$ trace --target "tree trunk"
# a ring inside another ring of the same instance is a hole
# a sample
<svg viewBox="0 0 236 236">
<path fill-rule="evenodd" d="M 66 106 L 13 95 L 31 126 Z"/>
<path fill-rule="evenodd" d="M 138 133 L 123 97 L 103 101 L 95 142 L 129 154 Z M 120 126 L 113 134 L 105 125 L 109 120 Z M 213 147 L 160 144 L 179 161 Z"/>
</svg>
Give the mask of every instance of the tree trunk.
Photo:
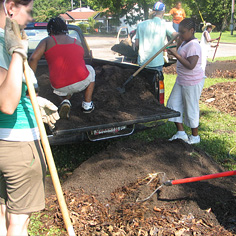
<svg viewBox="0 0 236 236">
<path fill-rule="evenodd" d="M 227 29 L 229 24 L 228 19 L 228 14 L 225 14 L 225 15 L 222 22 L 221 31 L 223 31 Z"/>
<path fill-rule="evenodd" d="M 143 4 L 144 16 L 145 20 L 149 18 L 149 8 L 147 4 L 146 3 L 145 1 Z"/>
</svg>

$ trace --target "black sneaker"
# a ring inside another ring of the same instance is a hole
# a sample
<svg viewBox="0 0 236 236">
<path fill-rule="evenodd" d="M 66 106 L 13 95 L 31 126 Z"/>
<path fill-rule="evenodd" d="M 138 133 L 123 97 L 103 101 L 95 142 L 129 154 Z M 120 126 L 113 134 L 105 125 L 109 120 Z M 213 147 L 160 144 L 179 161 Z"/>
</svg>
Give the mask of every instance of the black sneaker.
<svg viewBox="0 0 236 236">
<path fill-rule="evenodd" d="M 69 100 L 68 99 L 64 99 L 66 100 L 63 100 L 59 107 L 59 115 L 61 119 L 68 119 L 69 117 L 70 110 L 71 108 L 71 104 Z"/>
<path fill-rule="evenodd" d="M 86 106 L 84 102 L 82 104 L 82 108 L 81 109 L 83 113 L 91 113 L 94 109 L 95 108 L 93 102 L 91 102 L 90 106 Z"/>
</svg>

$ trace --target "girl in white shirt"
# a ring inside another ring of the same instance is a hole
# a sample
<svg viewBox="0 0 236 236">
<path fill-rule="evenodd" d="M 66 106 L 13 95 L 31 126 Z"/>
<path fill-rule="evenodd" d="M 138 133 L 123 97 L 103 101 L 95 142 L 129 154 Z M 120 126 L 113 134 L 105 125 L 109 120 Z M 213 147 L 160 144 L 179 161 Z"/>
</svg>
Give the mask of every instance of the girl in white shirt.
<svg viewBox="0 0 236 236">
<path fill-rule="evenodd" d="M 206 25 L 202 27 L 203 32 L 201 38 L 200 45 L 202 49 L 202 68 L 205 74 L 205 70 L 207 62 L 208 54 L 210 50 L 211 47 L 215 47 L 216 46 L 212 46 L 211 43 L 212 42 L 219 39 L 219 37 L 215 39 L 211 39 L 210 34 L 215 27 L 215 26 L 210 23 L 206 23 Z"/>
</svg>

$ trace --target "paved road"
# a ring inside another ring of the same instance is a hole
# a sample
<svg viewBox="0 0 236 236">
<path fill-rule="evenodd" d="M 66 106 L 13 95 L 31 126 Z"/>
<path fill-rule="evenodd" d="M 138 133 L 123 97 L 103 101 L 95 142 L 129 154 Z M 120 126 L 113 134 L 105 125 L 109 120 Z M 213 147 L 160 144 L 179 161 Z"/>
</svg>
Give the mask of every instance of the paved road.
<svg viewBox="0 0 236 236">
<path fill-rule="evenodd" d="M 216 59 L 218 57 L 227 57 L 236 56 L 236 44 L 226 43 L 220 43 L 218 48 L 216 52 L 216 57 L 215 55 Z M 210 52 L 209 53 L 209 58 L 212 58 L 214 54 L 215 50 L 215 48 L 212 48 Z"/>
<path fill-rule="evenodd" d="M 107 60 L 116 61 L 122 62 L 121 61 L 123 57 L 112 51 L 111 48 L 117 42 L 115 36 L 105 37 L 101 37 L 87 36 L 86 39 L 90 48 L 93 52 L 93 57 L 103 59 Z M 236 56 L 236 44 L 234 44 L 220 43 L 220 45 L 217 50 L 216 54 L 216 58 L 219 57 L 225 57 Z M 214 54 L 215 48 L 214 49 L 213 47 L 209 53 L 209 58 L 212 58 Z"/>
</svg>

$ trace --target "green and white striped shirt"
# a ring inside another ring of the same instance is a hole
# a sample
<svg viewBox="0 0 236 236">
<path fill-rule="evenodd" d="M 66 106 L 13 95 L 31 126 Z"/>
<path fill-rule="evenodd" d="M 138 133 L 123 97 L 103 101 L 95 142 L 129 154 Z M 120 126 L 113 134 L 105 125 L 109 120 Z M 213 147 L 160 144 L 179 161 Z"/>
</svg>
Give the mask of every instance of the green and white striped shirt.
<svg viewBox="0 0 236 236">
<path fill-rule="evenodd" d="M 30 99 L 26 97 L 27 85 L 22 81 L 22 92 L 20 101 L 16 109 L 12 115 L 5 114 L 0 111 L 0 140 L 13 141 L 31 141 L 39 139 L 39 132 L 34 114 L 32 106 Z M 4 34 L 4 30 L 0 28 L 0 67 L 4 68 L 4 69 L 8 70 L 11 60 L 11 56 L 7 52 L 5 46 Z"/>
</svg>

